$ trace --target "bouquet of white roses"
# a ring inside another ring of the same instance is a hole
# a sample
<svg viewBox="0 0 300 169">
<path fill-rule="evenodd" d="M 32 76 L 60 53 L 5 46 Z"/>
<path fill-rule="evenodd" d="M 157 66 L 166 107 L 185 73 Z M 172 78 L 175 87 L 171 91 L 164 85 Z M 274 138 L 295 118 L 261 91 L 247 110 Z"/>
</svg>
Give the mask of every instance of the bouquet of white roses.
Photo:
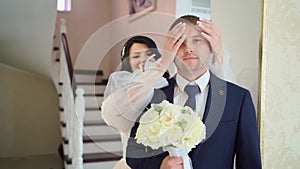
<svg viewBox="0 0 300 169">
<path fill-rule="evenodd" d="M 161 104 L 152 104 L 150 109 L 145 112 L 140 119 L 140 124 L 137 130 L 136 137 L 137 143 L 141 143 L 146 146 L 150 146 L 153 150 L 162 147 L 164 151 L 168 151 L 171 156 L 182 156 L 184 160 L 184 165 L 185 169 L 192 168 L 190 164 L 190 160 L 187 154 L 193 148 L 202 141 L 205 137 L 205 127 L 197 113 L 196 113 L 189 107 L 183 107 L 169 103 L 169 102 L 164 100 Z"/>
</svg>

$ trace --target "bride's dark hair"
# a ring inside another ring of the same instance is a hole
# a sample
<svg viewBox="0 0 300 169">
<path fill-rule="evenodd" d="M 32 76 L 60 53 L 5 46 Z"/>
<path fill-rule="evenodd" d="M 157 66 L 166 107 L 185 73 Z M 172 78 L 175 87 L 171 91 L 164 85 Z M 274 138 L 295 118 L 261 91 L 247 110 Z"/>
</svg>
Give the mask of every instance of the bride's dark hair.
<svg viewBox="0 0 300 169">
<path fill-rule="evenodd" d="M 152 51 L 155 55 L 154 57 L 156 60 L 161 57 L 161 55 L 158 50 L 157 47 L 157 46 L 154 41 L 150 38 L 145 36 L 136 36 L 132 37 L 128 40 L 127 41 L 124 45 L 121 52 L 122 67 L 121 68 L 122 71 L 127 71 L 132 72 L 132 71 L 129 60 L 129 53 L 131 46 L 135 43 L 139 43 L 147 45 Z"/>
</svg>

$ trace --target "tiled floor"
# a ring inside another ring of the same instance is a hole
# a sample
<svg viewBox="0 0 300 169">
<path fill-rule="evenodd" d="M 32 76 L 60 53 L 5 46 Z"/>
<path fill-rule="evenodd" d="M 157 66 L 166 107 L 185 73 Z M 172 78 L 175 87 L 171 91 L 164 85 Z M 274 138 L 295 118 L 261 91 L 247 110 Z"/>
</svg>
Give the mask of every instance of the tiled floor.
<svg viewBox="0 0 300 169">
<path fill-rule="evenodd" d="M 62 159 L 58 156 L 60 155 L 52 154 L 54 155 L 47 155 L 31 156 L 27 157 L 9 158 L 0 158 L 0 168 L 3 169 L 62 169 L 64 168 Z"/>
</svg>

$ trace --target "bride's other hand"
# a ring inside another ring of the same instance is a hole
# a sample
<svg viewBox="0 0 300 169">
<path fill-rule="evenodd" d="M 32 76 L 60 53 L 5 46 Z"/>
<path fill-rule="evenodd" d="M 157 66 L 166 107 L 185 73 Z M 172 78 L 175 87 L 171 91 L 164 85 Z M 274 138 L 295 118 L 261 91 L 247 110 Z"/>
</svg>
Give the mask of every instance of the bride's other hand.
<svg viewBox="0 0 300 169">
<path fill-rule="evenodd" d="M 185 35 L 186 24 L 181 22 L 174 27 L 174 28 L 169 31 L 165 40 L 161 58 L 162 69 L 163 67 L 164 71 L 169 67 L 174 60 L 177 52 L 180 46 L 181 46 L 184 41 L 186 36 Z"/>
<path fill-rule="evenodd" d="M 222 34 L 220 30 L 212 21 L 205 19 L 201 19 L 197 22 L 199 26 L 199 27 L 202 31 L 201 35 L 209 41 L 211 47 L 211 51 L 213 56 L 213 64 L 216 63 L 218 63 L 223 64 L 224 50 L 223 51 L 222 38 Z"/>
</svg>

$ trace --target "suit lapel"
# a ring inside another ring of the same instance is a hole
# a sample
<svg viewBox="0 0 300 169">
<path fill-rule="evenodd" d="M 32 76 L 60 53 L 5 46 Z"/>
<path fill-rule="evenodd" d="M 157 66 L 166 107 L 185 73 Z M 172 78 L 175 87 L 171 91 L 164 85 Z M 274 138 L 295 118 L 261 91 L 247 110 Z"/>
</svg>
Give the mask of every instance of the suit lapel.
<svg viewBox="0 0 300 169">
<path fill-rule="evenodd" d="M 173 103 L 174 96 L 175 80 L 174 78 L 170 78 L 170 80 L 168 74 L 165 74 L 164 76 L 168 81 L 169 85 L 165 87 L 160 89 L 156 89 L 154 90 L 154 94 L 150 103 L 160 103 L 164 100 L 168 100 L 171 103 Z"/>
<path fill-rule="evenodd" d="M 226 92 L 226 82 L 216 77 L 215 76 L 214 74 L 210 73 L 210 85 L 207 98 L 205 109 L 202 121 L 203 121 L 206 127 L 206 136 L 205 140 L 202 141 L 202 143 L 208 140 L 214 132 L 218 125 L 222 117 L 225 106 L 227 93 Z M 195 158 L 194 160 L 193 156 L 197 157 L 199 152 L 201 152 L 201 148 L 203 144 L 199 144 L 196 148 L 189 152 L 189 156 L 191 157 L 194 166 L 198 166 L 199 164 L 199 159 Z"/>
<path fill-rule="evenodd" d="M 226 85 L 226 81 L 220 79 L 215 76 L 214 74 L 210 73 L 210 85 L 207 100 L 204 114 L 203 119 L 203 121 L 206 126 L 206 137 L 205 142 L 211 136 L 217 127 L 222 117 L 225 106 L 227 93 Z"/>
</svg>

